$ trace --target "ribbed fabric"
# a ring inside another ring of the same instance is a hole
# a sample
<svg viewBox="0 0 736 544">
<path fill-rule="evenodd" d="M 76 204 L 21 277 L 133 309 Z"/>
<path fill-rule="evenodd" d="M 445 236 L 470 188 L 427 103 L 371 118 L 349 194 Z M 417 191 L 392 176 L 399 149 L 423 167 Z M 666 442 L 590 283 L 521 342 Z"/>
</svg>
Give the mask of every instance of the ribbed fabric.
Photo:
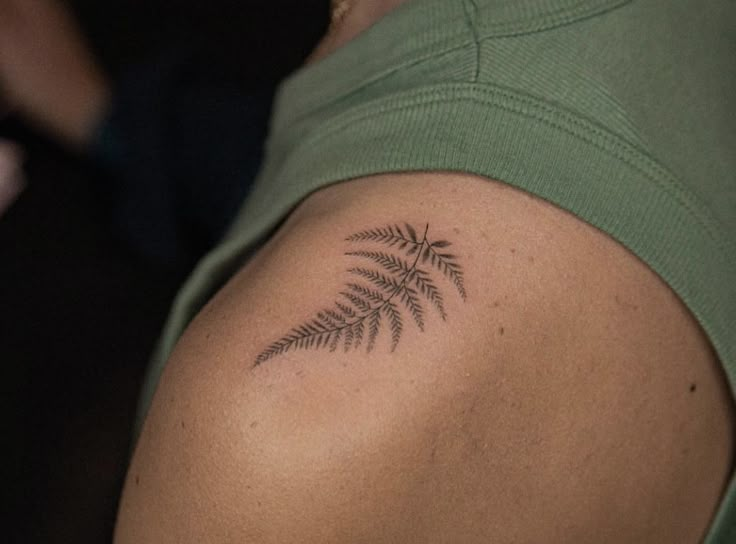
<svg viewBox="0 0 736 544">
<path fill-rule="evenodd" d="M 280 87 L 263 169 L 226 240 L 200 264 L 176 301 L 144 393 L 141 413 L 145 413 L 164 363 L 184 327 L 212 293 L 229 277 L 302 199 L 315 190 L 345 180 L 377 173 L 409 171 L 460 171 L 500 180 L 558 205 L 612 236 L 644 261 L 679 295 L 706 332 L 722 363 L 732 388 L 736 392 L 736 157 L 734 29 L 736 25 L 736 3 L 729 0 L 588 0 L 411 0 L 334 54 L 297 72 Z M 706 542 L 710 544 L 736 543 L 736 488 L 732 483 Z"/>
</svg>

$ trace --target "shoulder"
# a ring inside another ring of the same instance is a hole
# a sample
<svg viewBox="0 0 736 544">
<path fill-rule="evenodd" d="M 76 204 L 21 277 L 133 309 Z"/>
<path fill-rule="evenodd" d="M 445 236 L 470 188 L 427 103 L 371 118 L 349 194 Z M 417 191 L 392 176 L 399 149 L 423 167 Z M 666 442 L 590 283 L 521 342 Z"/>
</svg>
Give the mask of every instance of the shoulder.
<svg viewBox="0 0 736 544">
<path fill-rule="evenodd" d="M 550 204 L 496 182 L 466 175 L 413 173 L 360 179 L 322 190 L 301 204 L 262 251 L 217 294 L 190 326 L 174 352 L 158 390 L 131 467 L 118 524 L 118 541 L 211 541 L 235 535 L 259 542 L 411 542 L 543 540 L 672 541 L 685 535 L 695 542 L 708 525 L 728 473 L 732 445 L 730 404 L 718 364 L 699 328 L 677 298 L 648 267 L 609 237 Z"/>
</svg>

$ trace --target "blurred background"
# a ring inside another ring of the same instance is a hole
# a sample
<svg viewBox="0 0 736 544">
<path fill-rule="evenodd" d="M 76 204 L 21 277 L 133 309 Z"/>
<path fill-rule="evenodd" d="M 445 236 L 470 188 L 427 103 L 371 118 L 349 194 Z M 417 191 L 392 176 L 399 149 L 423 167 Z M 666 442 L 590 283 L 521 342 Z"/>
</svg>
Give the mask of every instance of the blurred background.
<svg viewBox="0 0 736 544">
<path fill-rule="evenodd" d="M 147 361 L 177 288 L 211 240 L 198 240 L 184 251 L 147 247 L 138 229 L 131 238 L 115 224 L 112 195 L 127 178 L 108 163 L 93 160 L 84 152 L 73 152 L 18 114 L 0 114 L 0 139 L 19 143 L 25 157 L 22 168 L 27 185 L 16 201 L 0 216 L 0 358 L 4 399 L 8 402 L 5 448 L 4 512 L 10 512 L 8 542 L 85 543 L 109 542 L 128 457 L 138 392 Z M 229 100 L 243 98 L 254 110 L 232 116 L 228 137 L 195 171 L 215 171 L 215 176 L 241 179 L 258 164 L 248 119 L 268 108 L 268 95 L 279 80 L 298 67 L 327 28 L 329 0 L 223 0 L 166 2 L 162 0 L 76 0 L 66 2 L 116 93 L 118 85 L 134 85 L 147 78 L 155 91 L 160 74 L 185 71 L 192 85 L 227 89 L 228 100 L 211 99 L 209 108 L 220 109 L 219 118 L 228 118 Z M 183 161 L 192 150 L 192 141 L 218 134 L 217 120 L 205 109 L 195 115 L 196 128 L 183 131 L 188 142 L 175 142 L 167 152 Z M 153 129 L 161 123 L 159 110 L 149 104 L 139 111 L 129 104 L 117 112 L 124 120 L 137 115 L 143 152 L 147 151 L 148 118 Z M 183 111 L 196 110 L 200 95 L 195 89 L 181 102 Z M 148 89 L 145 85 L 127 94 L 145 98 Z M 248 167 L 229 165 L 232 159 L 248 159 Z M 237 135 L 242 124 L 244 133 L 242 152 Z M 162 145 L 153 138 L 149 146 Z"/>
</svg>

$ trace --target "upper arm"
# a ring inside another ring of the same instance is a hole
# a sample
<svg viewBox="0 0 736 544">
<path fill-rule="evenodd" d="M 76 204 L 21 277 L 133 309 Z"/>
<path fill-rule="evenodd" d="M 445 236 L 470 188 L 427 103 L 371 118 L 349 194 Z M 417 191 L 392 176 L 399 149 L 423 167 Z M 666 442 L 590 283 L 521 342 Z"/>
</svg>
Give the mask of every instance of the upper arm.
<svg viewBox="0 0 736 544">
<path fill-rule="evenodd" d="M 730 406 L 716 359 L 690 315 L 655 274 L 610 238 L 549 204 L 498 183 L 458 174 L 405 174 L 362 179 L 320 191 L 300 206 L 272 239 L 206 306 L 178 343 L 159 385 L 128 475 L 116 534 L 118 542 L 390 542 L 585 541 L 596 535 L 596 541 L 695 541 L 706 528 L 728 473 L 731 453 Z M 409 241 L 405 246 L 382 235 L 350 236 L 389 225 Z M 390 284 L 384 290 L 372 272 L 384 274 Z M 384 299 L 363 292 L 349 284 L 375 290 Z"/>
</svg>

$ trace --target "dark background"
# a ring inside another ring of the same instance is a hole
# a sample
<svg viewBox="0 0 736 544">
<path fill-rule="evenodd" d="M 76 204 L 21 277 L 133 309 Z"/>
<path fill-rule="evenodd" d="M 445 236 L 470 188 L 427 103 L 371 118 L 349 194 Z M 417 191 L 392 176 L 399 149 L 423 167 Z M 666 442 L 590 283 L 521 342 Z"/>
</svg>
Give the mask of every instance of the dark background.
<svg viewBox="0 0 736 544">
<path fill-rule="evenodd" d="M 4 511 L 10 513 L 1 540 L 10 542 L 81 543 L 109 542 L 128 457 L 136 401 L 144 369 L 175 292 L 188 271 L 186 266 L 149 262 L 117 239 L 98 197 L 108 181 L 106 173 L 81 158 L 70 155 L 42 135 L 13 119 L 0 123 L 0 134 L 21 141 L 27 154 L 26 169 L 29 186 L 15 205 L 0 219 L 0 363 L 7 420 L 4 430 Z M 113 77 L 176 42 L 197 50 L 213 76 L 234 83 L 244 92 L 281 79 L 301 63 L 326 28 L 329 0 L 178 1 L 150 0 L 76 0 L 70 4 L 107 72 Z"/>
</svg>

